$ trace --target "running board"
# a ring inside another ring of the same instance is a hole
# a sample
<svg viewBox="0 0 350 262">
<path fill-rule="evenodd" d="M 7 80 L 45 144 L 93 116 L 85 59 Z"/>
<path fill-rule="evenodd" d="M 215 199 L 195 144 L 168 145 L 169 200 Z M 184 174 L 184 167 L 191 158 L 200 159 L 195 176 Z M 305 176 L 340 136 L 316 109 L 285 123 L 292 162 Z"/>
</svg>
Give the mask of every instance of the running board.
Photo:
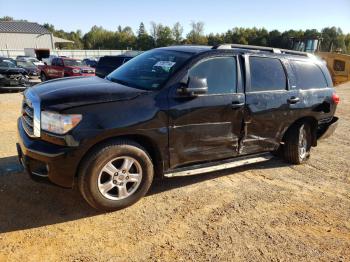
<svg viewBox="0 0 350 262">
<path fill-rule="evenodd" d="M 167 177 L 173 177 L 188 176 L 205 173 L 217 171 L 232 168 L 246 165 L 251 164 L 263 162 L 267 161 L 273 158 L 273 155 L 270 153 L 261 153 L 263 154 L 258 154 L 246 156 L 239 157 L 232 159 L 222 161 L 213 163 L 209 163 L 201 164 L 193 166 L 189 169 L 182 168 L 170 173 L 165 173 L 164 176 Z"/>
</svg>

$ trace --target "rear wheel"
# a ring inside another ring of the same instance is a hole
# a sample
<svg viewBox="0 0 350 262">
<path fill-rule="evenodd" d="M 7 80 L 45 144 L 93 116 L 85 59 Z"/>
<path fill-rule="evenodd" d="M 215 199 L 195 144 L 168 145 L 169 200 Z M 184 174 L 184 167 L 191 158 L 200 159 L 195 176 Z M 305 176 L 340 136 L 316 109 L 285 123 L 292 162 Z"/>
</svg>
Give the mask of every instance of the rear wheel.
<svg viewBox="0 0 350 262">
<path fill-rule="evenodd" d="M 310 126 L 307 122 L 304 122 L 293 125 L 288 131 L 283 148 L 284 150 L 284 157 L 287 162 L 294 164 L 300 164 L 308 160 L 310 156 L 311 144 L 311 130 Z"/>
<path fill-rule="evenodd" d="M 131 141 L 115 141 L 103 145 L 93 151 L 84 161 L 81 168 L 78 181 L 80 192 L 88 203 L 93 207 L 102 211 L 111 211 L 121 209 L 131 205 L 136 202 L 146 194 L 153 180 L 153 167 L 151 159 L 144 148 L 138 144 Z"/>
</svg>

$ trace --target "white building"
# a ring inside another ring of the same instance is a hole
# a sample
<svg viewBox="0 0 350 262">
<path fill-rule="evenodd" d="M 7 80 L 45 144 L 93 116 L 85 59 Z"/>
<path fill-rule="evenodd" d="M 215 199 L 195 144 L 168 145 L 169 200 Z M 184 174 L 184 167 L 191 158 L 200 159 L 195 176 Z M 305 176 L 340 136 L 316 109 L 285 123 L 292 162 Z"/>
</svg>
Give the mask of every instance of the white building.
<svg viewBox="0 0 350 262">
<path fill-rule="evenodd" d="M 9 21 L 0 21 L 0 50 L 24 50 L 24 48 L 44 49 L 48 49 L 52 50 L 55 49 L 55 43 L 62 43 L 73 42 L 68 40 L 52 36 L 54 35 L 44 27 L 36 23 L 27 22 Z"/>
</svg>

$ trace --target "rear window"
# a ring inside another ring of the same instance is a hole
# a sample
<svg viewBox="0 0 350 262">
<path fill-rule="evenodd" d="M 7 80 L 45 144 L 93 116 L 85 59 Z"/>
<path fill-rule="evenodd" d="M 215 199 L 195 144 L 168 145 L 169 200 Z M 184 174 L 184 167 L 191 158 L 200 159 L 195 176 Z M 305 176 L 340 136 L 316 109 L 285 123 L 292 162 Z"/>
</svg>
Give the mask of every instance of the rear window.
<svg viewBox="0 0 350 262">
<path fill-rule="evenodd" d="M 99 66 L 102 66 L 115 67 L 115 68 L 119 66 L 124 63 L 123 62 L 124 58 L 120 57 L 102 57 L 99 62 Z"/>
<path fill-rule="evenodd" d="M 321 69 L 315 64 L 311 62 L 301 61 L 293 61 L 292 59 L 291 63 L 292 67 L 294 70 L 296 75 L 297 87 L 301 89 L 323 88 L 328 86 L 326 79 Z"/>
<path fill-rule="evenodd" d="M 279 59 L 272 58 L 258 57 L 250 57 L 250 63 L 251 85 L 251 91 L 254 92 L 262 91 L 279 90 L 286 90 L 287 84 L 287 80 L 285 72 L 281 62 Z"/>
</svg>

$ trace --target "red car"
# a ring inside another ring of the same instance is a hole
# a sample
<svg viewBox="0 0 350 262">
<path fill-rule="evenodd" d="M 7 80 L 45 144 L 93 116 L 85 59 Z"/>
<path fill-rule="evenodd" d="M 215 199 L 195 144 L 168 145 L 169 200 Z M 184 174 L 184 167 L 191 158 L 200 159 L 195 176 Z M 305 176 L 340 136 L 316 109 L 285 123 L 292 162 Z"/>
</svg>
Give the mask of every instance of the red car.
<svg viewBox="0 0 350 262">
<path fill-rule="evenodd" d="M 42 82 L 49 79 L 65 77 L 80 76 L 95 76 L 95 69 L 86 65 L 80 60 L 75 59 L 71 58 L 61 57 L 56 57 L 58 58 L 53 58 L 50 65 L 45 64 L 44 66 L 40 66 L 41 74 L 40 74 Z"/>
</svg>

